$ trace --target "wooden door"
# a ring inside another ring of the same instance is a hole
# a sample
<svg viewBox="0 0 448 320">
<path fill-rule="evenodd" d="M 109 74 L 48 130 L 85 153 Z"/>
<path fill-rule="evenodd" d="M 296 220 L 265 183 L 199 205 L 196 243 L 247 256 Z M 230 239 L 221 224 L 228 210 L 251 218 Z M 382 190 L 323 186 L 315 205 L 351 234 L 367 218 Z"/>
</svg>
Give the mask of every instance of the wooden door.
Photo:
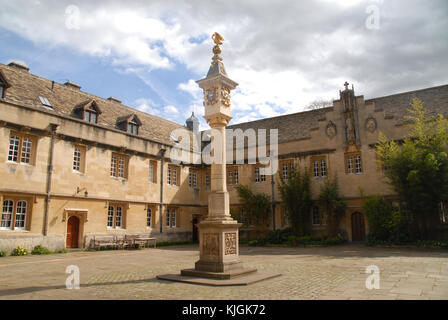
<svg viewBox="0 0 448 320">
<path fill-rule="evenodd" d="M 79 228 L 79 221 L 78 217 L 74 216 L 72 216 L 68 219 L 67 228 L 67 234 L 66 247 L 69 248 L 78 248 Z"/>
<path fill-rule="evenodd" d="M 354 212 L 351 217 L 352 233 L 352 241 L 364 241 L 365 237 L 365 227 L 363 214 L 359 212 Z"/>
<path fill-rule="evenodd" d="M 192 229 L 193 227 L 192 234 L 193 232 L 192 238 L 193 242 L 197 243 L 198 241 L 198 229 L 196 225 L 198 223 L 198 219 L 197 218 L 193 218 L 192 225 L 193 223 Z"/>
</svg>

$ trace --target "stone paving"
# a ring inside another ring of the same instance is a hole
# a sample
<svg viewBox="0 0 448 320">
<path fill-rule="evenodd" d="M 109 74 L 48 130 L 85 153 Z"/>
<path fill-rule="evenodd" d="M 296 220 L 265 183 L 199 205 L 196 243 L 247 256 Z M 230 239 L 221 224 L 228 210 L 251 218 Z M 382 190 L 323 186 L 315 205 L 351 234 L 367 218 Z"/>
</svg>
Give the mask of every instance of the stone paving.
<svg viewBox="0 0 448 320">
<path fill-rule="evenodd" d="M 240 247 L 240 256 L 245 265 L 260 270 L 280 272 L 283 276 L 247 286 L 229 287 L 217 287 L 203 286 L 159 280 L 155 278 L 158 274 L 177 273 L 184 268 L 191 268 L 198 259 L 198 247 L 193 245 L 131 251 L 72 252 L 67 254 L 0 258 L 0 299 L 183 299 L 202 300 L 217 299 L 221 300 L 236 299 L 250 300 L 269 299 L 288 299 L 299 300 L 330 299 L 448 299 L 448 251 L 442 250 L 395 248 L 371 248 L 360 245 L 297 248 L 283 247 Z M 68 265 L 76 265 L 80 269 L 81 288 L 77 290 L 67 290 L 65 284 L 68 276 L 65 272 Z M 366 266 L 376 265 L 380 271 L 380 289 L 366 289 Z"/>
</svg>

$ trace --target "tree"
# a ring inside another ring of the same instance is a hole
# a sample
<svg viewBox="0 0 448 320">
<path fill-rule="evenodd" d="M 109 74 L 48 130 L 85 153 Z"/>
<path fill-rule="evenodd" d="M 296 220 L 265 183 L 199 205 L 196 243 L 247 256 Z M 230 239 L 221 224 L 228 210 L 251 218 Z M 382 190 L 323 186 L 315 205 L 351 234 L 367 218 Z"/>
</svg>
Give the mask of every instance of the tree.
<svg viewBox="0 0 448 320">
<path fill-rule="evenodd" d="M 310 213 L 312 203 L 311 199 L 310 182 L 310 175 L 308 169 L 301 170 L 296 167 L 293 167 L 288 177 L 284 179 L 281 174 L 278 186 L 282 201 L 285 207 L 292 230 L 295 235 L 301 236 L 309 233 L 311 224 Z"/>
<path fill-rule="evenodd" d="M 255 193 L 246 186 L 242 185 L 236 185 L 234 190 L 236 190 L 243 207 L 247 224 L 251 225 L 261 225 L 266 226 L 268 218 L 271 212 L 271 204 L 269 196 L 265 194 L 261 193 Z"/>
<path fill-rule="evenodd" d="M 388 183 L 394 188 L 403 204 L 404 209 L 408 219 L 415 222 L 421 239 L 427 239 L 430 234 L 430 230 L 439 220 L 439 205 L 448 199 L 448 159 L 446 151 L 448 140 L 448 122 L 441 114 L 437 117 L 428 115 L 421 100 L 414 98 L 409 110 L 410 115 L 405 118 L 409 120 L 410 132 L 401 145 L 394 141 L 388 141 L 384 135 L 380 134 L 377 152 L 380 162 L 385 169 L 385 175 L 388 179 Z"/>
<path fill-rule="evenodd" d="M 339 193 L 339 189 L 338 184 L 337 177 L 336 175 L 332 181 L 329 177 L 321 187 L 320 192 L 318 199 L 319 203 L 324 207 L 325 212 L 327 216 L 328 236 L 329 238 L 336 237 L 337 235 L 339 225 L 340 217 L 344 215 L 347 207 L 347 203 L 343 200 Z"/>
<path fill-rule="evenodd" d="M 325 100 L 321 98 L 320 98 L 311 102 L 309 106 L 306 107 L 306 110 L 312 110 L 324 108 L 332 106 L 333 104 L 332 100 Z"/>
</svg>

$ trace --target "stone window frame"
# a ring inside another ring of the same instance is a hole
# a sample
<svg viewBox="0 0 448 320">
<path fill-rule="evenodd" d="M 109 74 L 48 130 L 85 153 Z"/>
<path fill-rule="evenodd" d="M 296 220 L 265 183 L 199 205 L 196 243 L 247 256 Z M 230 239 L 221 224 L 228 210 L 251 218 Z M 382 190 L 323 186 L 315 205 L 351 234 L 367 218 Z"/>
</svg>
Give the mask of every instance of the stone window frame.
<svg viewBox="0 0 448 320">
<path fill-rule="evenodd" d="M 149 206 L 149 204 L 146 208 L 146 228 L 148 229 L 152 229 L 153 227 L 154 222 L 153 221 L 155 217 L 154 212 L 155 214 L 155 207 L 153 206 Z"/>
<path fill-rule="evenodd" d="M 149 176 L 148 178 L 151 183 L 157 183 L 157 171 L 158 163 L 156 160 L 150 159 L 149 161 L 149 165 L 148 170 Z"/>
<path fill-rule="evenodd" d="M 177 207 L 168 207 L 166 210 L 165 227 L 170 229 L 174 229 L 179 228 L 179 208 Z M 174 220 L 173 217 L 173 212 L 174 214 Z"/>
<path fill-rule="evenodd" d="M 311 222 L 313 227 L 322 226 L 326 226 L 327 224 L 327 222 L 326 215 L 320 213 L 321 208 L 317 205 L 313 205 L 311 211 L 312 209 L 311 216 Z M 317 221 L 315 220 L 316 216 L 317 214 Z"/>
<path fill-rule="evenodd" d="M 289 179 L 289 176 L 291 172 L 295 165 L 295 163 L 294 159 L 285 159 L 287 160 L 283 160 L 279 161 L 279 174 L 284 180 Z"/>
<path fill-rule="evenodd" d="M 128 179 L 129 156 L 122 154 L 114 152 L 112 152 L 111 157 L 110 175 L 112 178 L 121 179 Z"/>
<path fill-rule="evenodd" d="M 14 131 L 10 131 L 7 162 L 19 164 L 30 165 L 34 166 L 36 162 L 37 141 L 38 139 L 37 137 L 32 135 L 20 132 Z M 23 155 L 24 142 L 25 138 L 31 141 L 31 146 L 29 152 L 25 152 L 28 156 L 24 158 Z M 13 152 L 11 156 L 12 137 L 16 137 L 18 139 L 17 152 L 16 160 L 14 160 L 15 156 L 14 155 L 16 149 L 14 143 Z M 28 162 L 24 161 L 24 159 L 28 159 Z"/>
<path fill-rule="evenodd" d="M 0 231 L 29 231 L 31 226 L 31 222 L 33 205 L 34 201 L 32 197 L 26 197 L 15 195 L 6 194 L 0 196 L 0 203 L 1 207 L 0 218 Z M 12 214 L 10 222 L 10 227 L 2 227 L 3 222 L 4 208 L 5 201 L 12 201 L 13 203 L 12 210 Z M 21 201 L 26 203 L 26 209 L 23 227 L 17 227 L 16 224 L 17 223 L 18 205 Z"/>
<path fill-rule="evenodd" d="M 180 186 L 180 175 L 181 167 L 177 165 L 169 164 L 167 168 L 167 184 L 172 186 L 176 186 L 176 187 Z"/>
<path fill-rule="evenodd" d="M 125 230 L 126 228 L 127 209 L 127 205 L 122 203 L 109 203 L 107 209 L 107 220 L 106 226 L 108 230 Z M 120 225 L 118 226 L 117 227 L 118 208 L 120 208 Z M 112 223 L 112 226 L 109 225 L 110 220 Z M 111 211 L 112 213 L 112 220 L 109 219 L 111 218 Z"/>
<path fill-rule="evenodd" d="M 205 179 L 204 184 L 205 182 L 205 187 L 208 191 L 211 187 L 211 178 L 210 180 L 211 174 L 211 170 L 207 170 L 205 174 Z"/>
<path fill-rule="evenodd" d="M 266 182 L 266 175 L 261 174 L 261 170 L 260 169 L 264 167 L 259 165 L 254 167 L 254 182 L 257 183 L 261 183 Z"/>
<path fill-rule="evenodd" d="M 345 161 L 344 160 L 345 166 L 345 170 L 346 174 L 355 174 L 359 175 L 364 173 L 364 167 L 362 157 L 362 155 L 360 151 L 356 151 L 358 152 L 353 152 L 345 153 L 344 157 Z M 358 170 L 358 165 L 359 163 L 359 169 L 359 173 Z M 357 159 L 359 159 L 358 163 L 357 160 Z"/>
<path fill-rule="evenodd" d="M 310 159 L 310 166 L 312 173 L 313 177 L 317 179 L 318 178 L 327 178 L 328 176 L 328 168 L 329 168 L 328 164 L 328 160 L 326 155 L 322 155 L 320 156 L 311 156 Z M 317 163 L 317 168 L 316 166 Z"/>
<path fill-rule="evenodd" d="M 74 172 L 81 173 L 85 173 L 86 169 L 86 152 L 87 148 L 86 147 L 82 145 L 76 144 L 74 147 L 72 168 Z M 77 159 L 77 150 L 79 150 L 80 156 L 79 154 L 79 159 Z M 76 162 L 79 161 L 79 163 Z"/>
<path fill-rule="evenodd" d="M 238 166 L 227 166 L 226 168 L 226 172 L 227 176 L 226 183 L 228 186 L 231 186 L 239 184 L 239 177 Z"/>
<path fill-rule="evenodd" d="M 198 170 L 193 168 L 189 168 L 188 179 L 188 184 L 190 188 L 198 189 L 198 184 L 199 172 Z"/>
</svg>

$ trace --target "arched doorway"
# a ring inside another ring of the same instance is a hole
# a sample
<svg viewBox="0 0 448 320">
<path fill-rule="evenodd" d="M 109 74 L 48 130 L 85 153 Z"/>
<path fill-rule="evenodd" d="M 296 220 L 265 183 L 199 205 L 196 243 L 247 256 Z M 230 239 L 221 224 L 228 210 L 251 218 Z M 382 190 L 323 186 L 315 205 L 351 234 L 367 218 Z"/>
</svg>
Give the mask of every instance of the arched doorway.
<svg viewBox="0 0 448 320">
<path fill-rule="evenodd" d="M 79 227 L 80 223 L 79 218 L 75 216 L 71 216 L 68 220 L 67 225 L 67 232 L 66 247 L 69 248 L 78 248 L 79 231 Z"/>
<path fill-rule="evenodd" d="M 362 213 L 360 212 L 354 212 L 351 216 L 352 236 L 352 241 L 364 241 L 365 237 L 365 228 L 364 217 Z"/>
</svg>

